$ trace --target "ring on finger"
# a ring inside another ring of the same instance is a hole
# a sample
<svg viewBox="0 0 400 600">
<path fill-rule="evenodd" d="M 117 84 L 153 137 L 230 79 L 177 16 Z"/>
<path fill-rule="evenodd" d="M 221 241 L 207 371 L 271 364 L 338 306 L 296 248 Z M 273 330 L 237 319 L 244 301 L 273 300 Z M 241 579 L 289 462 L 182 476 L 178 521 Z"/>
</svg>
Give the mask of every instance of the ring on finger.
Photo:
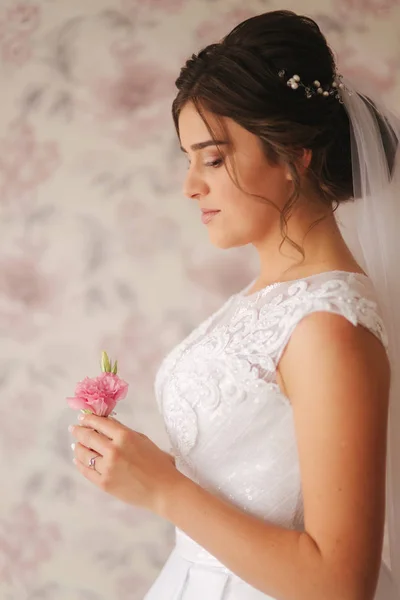
<svg viewBox="0 0 400 600">
<path fill-rule="evenodd" d="M 99 455 L 100 454 L 97 454 L 90 458 L 88 467 L 95 469 L 93 470 L 96 470 L 95 462 Z"/>
</svg>

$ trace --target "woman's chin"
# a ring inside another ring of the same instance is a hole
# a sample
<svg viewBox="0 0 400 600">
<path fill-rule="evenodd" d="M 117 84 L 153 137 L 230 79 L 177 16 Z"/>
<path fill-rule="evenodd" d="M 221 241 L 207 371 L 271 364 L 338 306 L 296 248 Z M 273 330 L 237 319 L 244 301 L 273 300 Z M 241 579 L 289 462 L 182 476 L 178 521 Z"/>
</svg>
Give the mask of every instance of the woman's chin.
<svg viewBox="0 0 400 600">
<path fill-rule="evenodd" d="M 209 236 L 210 241 L 215 248 L 223 249 L 227 249 L 239 247 L 247 245 L 248 242 L 244 242 L 244 241 L 236 237 L 223 235 L 214 235 Z"/>
</svg>

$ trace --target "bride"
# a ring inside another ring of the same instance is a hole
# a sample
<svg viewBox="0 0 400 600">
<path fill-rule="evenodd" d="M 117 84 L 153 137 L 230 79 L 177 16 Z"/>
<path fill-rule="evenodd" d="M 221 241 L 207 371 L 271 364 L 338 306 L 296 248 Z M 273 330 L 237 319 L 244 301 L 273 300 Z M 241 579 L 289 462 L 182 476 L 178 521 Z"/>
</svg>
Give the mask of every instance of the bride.
<svg viewBox="0 0 400 600">
<path fill-rule="evenodd" d="M 392 421 L 400 399 L 394 392 L 398 374 L 390 372 L 390 359 L 398 361 L 399 326 L 393 310 L 400 298 L 397 280 L 395 223 L 400 223 L 400 196 L 394 192 L 394 169 L 398 164 L 398 121 L 375 102 L 358 94 L 338 72 L 332 52 L 314 20 L 286 11 L 274 11 L 245 20 L 220 42 L 210 45 L 187 61 L 177 80 L 178 93 L 173 105 L 173 116 L 181 147 L 189 162 L 184 192 L 199 205 L 212 243 L 222 249 L 253 243 L 260 257 L 260 276 L 243 291 L 233 297 L 166 358 L 156 379 L 157 395 L 179 469 L 201 487 L 190 488 L 167 509 L 165 516 L 177 526 L 177 545 L 145 600 L 238 600 L 264 598 L 301 600 L 399 598 L 400 523 L 394 521 L 394 497 L 399 504 L 399 473 L 388 471 L 387 513 L 391 536 L 392 578 L 382 557 L 385 511 L 387 438 L 391 383 Z M 229 503 L 224 505 L 203 494 L 203 488 Z"/>
<path fill-rule="evenodd" d="M 155 381 L 156 398 L 171 444 L 172 456 L 159 453 L 145 436 L 135 437 L 116 421 L 88 416 L 87 424 L 98 432 L 80 432 L 81 445 L 77 448 L 78 467 L 99 486 L 130 503 L 146 506 L 176 526 L 176 545 L 144 600 L 400 600 L 400 449 L 399 378 L 400 286 L 398 278 L 400 205 L 399 152 L 400 121 L 378 100 L 363 96 L 340 73 L 325 38 L 314 20 L 288 11 L 273 11 L 250 18 L 233 29 L 222 41 L 208 46 L 187 60 L 176 82 L 178 92 L 173 104 L 173 116 L 181 148 L 189 163 L 183 191 L 198 207 L 212 244 L 222 249 L 254 244 L 260 259 L 260 275 L 201 324 L 163 360 Z M 385 522 L 391 560 L 382 560 Z M 96 473 L 85 468 L 94 449 L 97 453 Z"/>
</svg>

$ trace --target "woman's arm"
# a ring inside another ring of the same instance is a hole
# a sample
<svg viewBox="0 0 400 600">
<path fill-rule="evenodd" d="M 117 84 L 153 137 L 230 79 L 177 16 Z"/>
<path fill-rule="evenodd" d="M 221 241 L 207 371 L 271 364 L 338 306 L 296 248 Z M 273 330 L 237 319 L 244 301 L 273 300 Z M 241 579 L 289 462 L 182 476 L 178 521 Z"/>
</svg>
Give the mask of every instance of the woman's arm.
<svg viewBox="0 0 400 600">
<path fill-rule="evenodd" d="M 214 495 L 184 476 L 164 502 L 160 515 L 178 527 L 212 554 L 241 578 L 254 587 L 279 600 L 329 600 L 331 596 L 320 593 L 325 587 L 325 582 L 320 573 L 321 557 L 317 547 L 306 534 L 270 524 L 244 512 L 221 498 Z M 340 600 L 337 595 L 334 600 Z"/>
<path fill-rule="evenodd" d="M 278 600 L 372 600 L 377 586 L 383 540 L 385 483 L 386 438 L 390 371 L 385 351 L 377 338 L 363 327 L 355 327 L 342 316 L 323 312 L 309 315 L 297 326 L 280 362 L 280 373 L 293 407 L 302 480 L 305 517 L 305 532 L 299 532 L 271 524 L 246 513 L 202 488 L 185 477 L 164 497 L 160 514 L 183 531 L 249 584 Z"/>
<path fill-rule="evenodd" d="M 165 451 L 163 451 L 163 452 L 170 461 L 171 463 L 175 465 L 175 458 L 172 454 Z"/>
</svg>

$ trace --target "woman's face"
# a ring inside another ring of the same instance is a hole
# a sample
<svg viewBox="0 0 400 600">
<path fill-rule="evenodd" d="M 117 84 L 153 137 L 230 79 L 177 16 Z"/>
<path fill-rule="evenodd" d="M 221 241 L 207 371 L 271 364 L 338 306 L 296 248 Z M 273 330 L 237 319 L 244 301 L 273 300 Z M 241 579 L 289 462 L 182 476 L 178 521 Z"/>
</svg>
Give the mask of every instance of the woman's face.
<svg viewBox="0 0 400 600">
<path fill-rule="evenodd" d="M 286 202 L 292 190 L 291 178 L 286 165 L 273 166 L 267 161 L 258 138 L 230 119 L 224 118 L 224 124 L 228 131 L 231 143 L 225 143 L 225 136 L 213 115 L 205 112 L 205 116 L 218 140 L 223 160 L 214 144 L 206 126 L 193 104 L 189 101 L 180 112 L 179 122 L 180 142 L 189 162 L 188 172 L 184 184 L 184 195 L 197 201 L 199 208 L 199 219 L 201 215 L 200 209 L 220 210 L 206 225 L 211 240 L 214 245 L 221 248 L 237 247 L 251 243 L 257 245 L 272 236 L 280 241 L 280 227 L 278 210 L 264 201 L 249 195 L 256 194 L 271 201 L 281 210 Z M 240 189 L 237 187 L 227 172 L 227 167 L 234 178 L 229 161 L 233 159 Z"/>
</svg>

